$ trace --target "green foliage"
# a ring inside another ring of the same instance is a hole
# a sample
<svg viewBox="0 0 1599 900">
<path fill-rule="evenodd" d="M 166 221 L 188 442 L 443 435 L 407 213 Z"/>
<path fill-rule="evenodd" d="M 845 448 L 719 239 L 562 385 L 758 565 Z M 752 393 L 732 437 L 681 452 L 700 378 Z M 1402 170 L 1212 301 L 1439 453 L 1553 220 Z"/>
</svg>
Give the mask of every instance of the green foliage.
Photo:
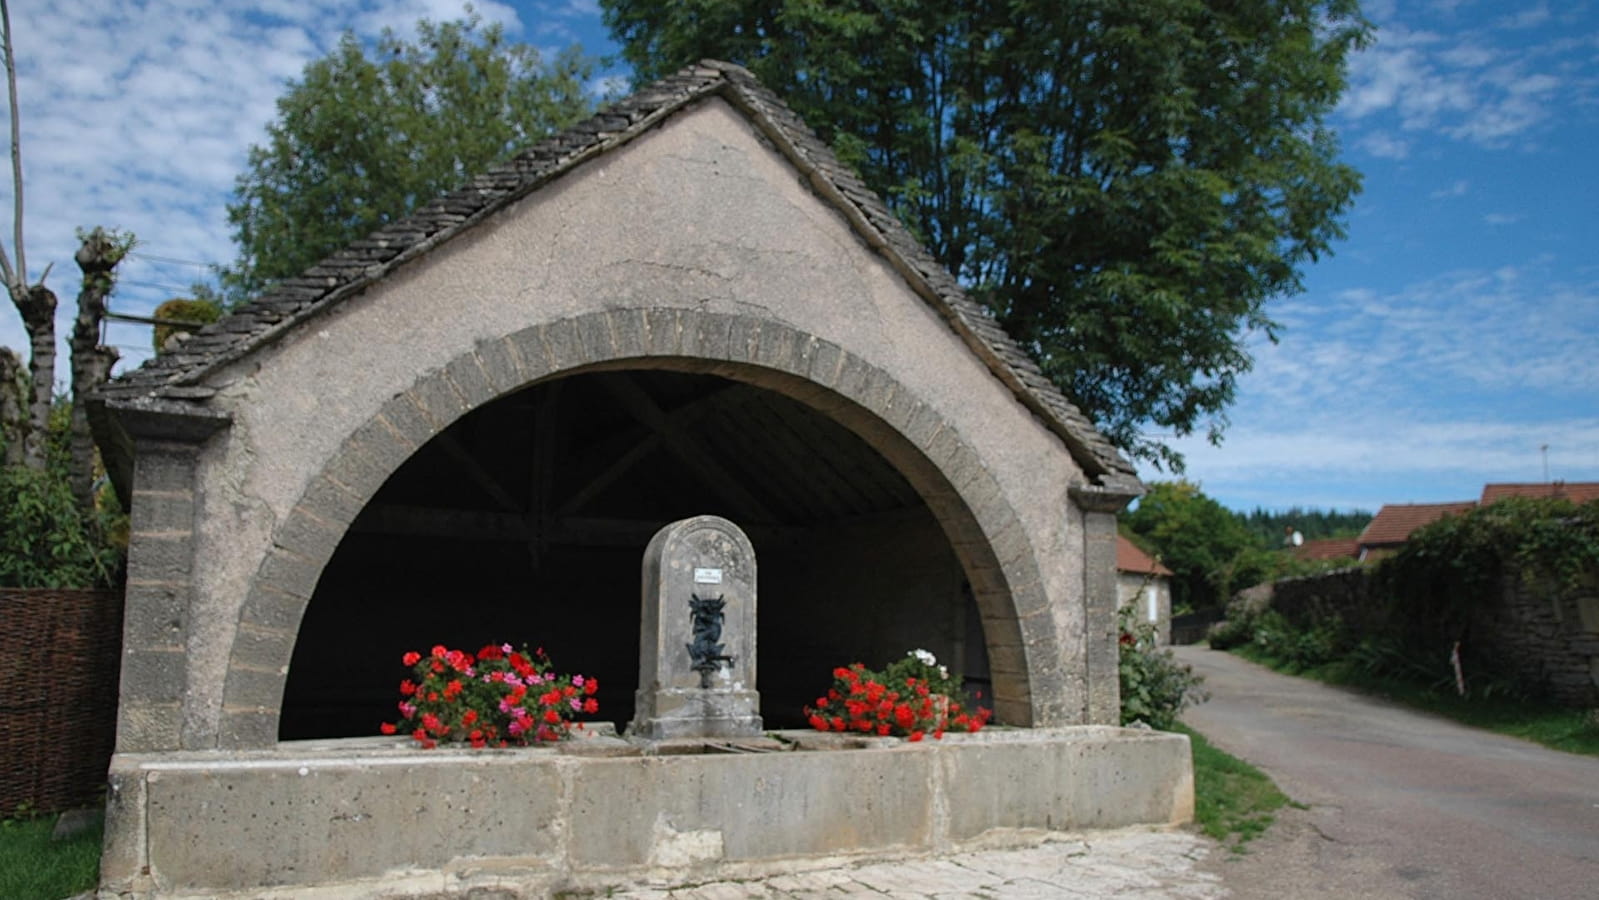
<svg viewBox="0 0 1599 900">
<path fill-rule="evenodd" d="M 1358 536 L 1374 516 L 1370 512 L 1353 510 L 1345 512 L 1301 508 L 1296 506 L 1282 512 L 1272 512 L 1258 507 L 1244 516 L 1245 524 L 1263 547 L 1282 547 L 1286 528 L 1291 528 L 1299 533 L 1307 540 Z"/>
<path fill-rule="evenodd" d="M 1139 720 L 1158 730 L 1172 730 L 1182 709 L 1206 699 L 1206 694 L 1200 689 L 1203 679 L 1192 671 L 1191 667 L 1178 662 L 1170 650 L 1158 647 L 1155 630 L 1149 623 L 1138 621 L 1132 608 L 1123 608 L 1119 614 L 1119 675 L 1121 698 L 1121 722 L 1125 725 Z"/>
<path fill-rule="evenodd" d="M 652 79 L 706 56 L 741 62 L 784 98 L 887 203 L 938 259 L 995 312 L 1055 383 L 1119 445 L 1134 456 L 1179 465 L 1181 457 L 1146 434 L 1153 430 L 1218 437 L 1239 376 L 1252 364 L 1243 338 L 1251 331 L 1276 332 L 1264 304 L 1302 289 L 1301 270 L 1344 234 L 1339 221 L 1360 186 L 1358 173 L 1338 161 L 1338 142 L 1324 121 L 1343 91 L 1346 56 L 1370 37 L 1355 0 L 1295 0 L 1221 5 L 1193 0 L 1016 0 L 1002 4 L 915 0 L 827 3 L 797 0 L 601 0 L 607 24 L 642 79 Z"/>
<path fill-rule="evenodd" d="M 101 828 L 97 827 L 59 841 L 52 840 L 53 818 L 20 817 L 0 821 L 0 896 L 14 900 L 57 900 L 93 890 L 96 886 L 101 852 Z"/>
<path fill-rule="evenodd" d="M 211 298 L 175 298 L 167 300 L 156 307 L 153 313 L 154 318 L 194 323 L 200 325 L 208 324 L 217 321 L 222 315 L 222 306 Z M 154 325 L 152 340 L 154 351 L 158 354 L 163 353 L 167 339 L 179 330 L 172 325 Z"/>
<path fill-rule="evenodd" d="M 241 257 L 221 275 L 230 299 L 248 298 L 274 280 L 296 275 L 335 250 L 404 215 L 514 151 L 580 119 L 590 110 L 584 87 L 594 67 L 573 48 L 546 63 L 532 46 L 509 43 L 500 25 L 483 26 L 476 14 L 464 22 L 419 23 L 417 43 L 407 43 L 388 30 L 370 50 L 347 32 L 331 55 L 311 63 L 278 103 L 278 118 L 268 126 L 267 144 L 250 148 L 247 171 L 238 178 L 227 210 Z"/>
<path fill-rule="evenodd" d="M 1354 646 L 1354 639 L 1338 617 L 1318 620 L 1306 627 L 1295 627 L 1275 611 L 1267 610 L 1249 623 L 1251 634 L 1249 642 L 1257 652 L 1290 671 L 1297 671 L 1327 664 L 1345 657 Z"/>
<path fill-rule="evenodd" d="M 1195 823 L 1204 834 L 1226 845 L 1234 852 L 1241 852 L 1245 844 L 1262 834 L 1274 821 L 1276 810 L 1291 803 L 1264 772 L 1216 748 L 1200 734 L 1180 724 L 1174 730 L 1189 736 L 1192 750 L 1195 785 Z"/>
<path fill-rule="evenodd" d="M 1599 500 L 1579 506 L 1563 499 L 1512 498 L 1438 521 L 1414 532 L 1400 552 L 1378 566 L 1376 591 L 1388 598 L 1395 639 L 1404 653 L 1417 657 L 1439 659 L 1455 641 L 1461 641 L 1467 669 L 1487 683 L 1502 678 L 1503 663 L 1478 655 L 1468 634 L 1476 613 L 1500 594 L 1507 578 L 1547 585 L 1554 591 L 1575 589 L 1599 573 Z"/>
<path fill-rule="evenodd" d="M 0 587 L 35 587 L 68 588 L 112 587 L 119 583 L 123 552 L 117 536 L 122 533 L 125 517 L 105 505 L 88 514 L 80 510 L 72 494 L 68 477 L 67 433 L 70 410 L 66 403 L 58 403 L 51 413 L 46 465 L 43 471 L 23 466 L 0 467 Z"/>
<path fill-rule="evenodd" d="M 1198 610 L 1215 608 L 1224 604 L 1234 588 L 1250 585 L 1259 565 L 1258 560 L 1242 558 L 1246 551 L 1255 549 L 1255 543 L 1239 517 L 1186 481 L 1152 483 L 1134 511 L 1121 517 L 1127 528 L 1157 550 L 1159 561 L 1173 571 L 1173 606 L 1185 605 Z"/>
</svg>

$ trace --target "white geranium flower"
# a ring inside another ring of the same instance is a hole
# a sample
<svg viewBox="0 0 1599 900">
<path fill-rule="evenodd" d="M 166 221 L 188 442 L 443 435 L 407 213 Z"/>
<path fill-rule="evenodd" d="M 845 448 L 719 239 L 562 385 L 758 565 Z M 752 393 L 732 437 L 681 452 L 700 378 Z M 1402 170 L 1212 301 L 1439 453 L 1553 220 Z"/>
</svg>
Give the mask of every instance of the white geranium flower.
<svg viewBox="0 0 1599 900">
<path fill-rule="evenodd" d="M 928 666 L 935 666 L 938 664 L 935 656 L 931 653 L 923 649 L 909 651 L 907 655 L 915 658 L 920 662 Z"/>
</svg>

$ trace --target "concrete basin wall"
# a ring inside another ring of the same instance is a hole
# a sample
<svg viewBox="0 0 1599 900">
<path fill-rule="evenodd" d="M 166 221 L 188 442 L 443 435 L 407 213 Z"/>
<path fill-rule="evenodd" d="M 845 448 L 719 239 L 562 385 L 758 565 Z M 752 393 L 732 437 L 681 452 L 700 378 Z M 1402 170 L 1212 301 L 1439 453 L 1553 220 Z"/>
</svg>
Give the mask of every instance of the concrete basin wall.
<svg viewBox="0 0 1599 900">
<path fill-rule="evenodd" d="M 679 882 L 801 868 L 807 860 L 928 854 L 975 843 L 1022 841 L 1041 830 L 1070 831 L 1184 823 L 1192 817 L 1192 773 L 1188 739 L 1175 734 L 1088 726 L 1037 730 L 994 730 L 913 744 L 893 739 L 867 740 L 864 747 L 742 754 L 639 755 L 640 748 L 603 736 L 555 748 L 497 751 L 416 751 L 378 739 L 283 746 L 274 751 L 120 755 L 114 761 L 102 885 L 138 897 L 223 896 L 445 897 L 485 888 L 510 897 L 645 881 Z M 820 734 L 781 733 L 810 747 L 826 746 Z"/>
</svg>

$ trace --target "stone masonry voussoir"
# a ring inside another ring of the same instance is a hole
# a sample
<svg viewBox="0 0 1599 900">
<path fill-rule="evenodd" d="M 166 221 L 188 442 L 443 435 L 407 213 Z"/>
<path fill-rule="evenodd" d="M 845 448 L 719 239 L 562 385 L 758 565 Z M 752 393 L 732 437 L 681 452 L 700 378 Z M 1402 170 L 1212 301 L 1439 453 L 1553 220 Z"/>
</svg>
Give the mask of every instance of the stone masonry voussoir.
<svg viewBox="0 0 1599 900">
<path fill-rule="evenodd" d="M 636 308 L 610 310 L 606 314 L 610 321 L 610 326 L 616 358 L 625 359 L 633 359 L 649 355 L 644 310 Z"/>
<path fill-rule="evenodd" d="M 284 594 L 298 598 L 303 602 L 311 597 L 320 578 L 322 566 L 334 548 L 328 547 L 316 557 L 307 557 L 275 545 L 268 553 L 258 572 L 256 583 L 269 585 Z M 297 630 L 298 624 L 297 620 L 290 626 Z"/>
<path fill-rule="evenodd" d="M 595 362 L 611 360 L 617 358 L 617 351 L 609 317 L 604 314 L 579 316 L 574 322 L 578 336 L 578 342 L 581 349 L 581 358 L 577 365 L 587 365 Z"/>
<path fill-rule="evenodd" d="M 593 361 L 584 347 L 583 338 L 576 321 L 568 318 L 549 323 L 543 327 L 540 335 L 544 357 L 548 360 L 551 372 L 565 372 Z"/>
<path fill-rule="evenodd" d="M 275 544 L 306 558 L 314 558 L 336 546 L 344 535 L 344 529 L 338 524 L 323 520 L 307 510 L 303 504 L 294 509 L 280 525 L 274 538 Z"/>
<path fill-rule="evenodd" d="M 862 395 L 871 373 L 871 367 L 857 356 L 850 354 L 845 359 L 832 386 L 840 394 L 854 400 Z"/>
<path fill-rule="evenodd" d="M 705 325 L 704 319 L 709 315 L 692 309 L 676 310 L 678 317 L 678 337 L 679 355 L 684 357 L 699 358 L 705 357 L 700 350 L 701 333 Z"/>
<path fill-rule="evenodd" d="M 724 360 L 731 358 L 729 349 L 731 321 L 729 317 L 720 314 L 699 312 L 695 314 L 693 324 L 693 347 L 692 354 L 701 358 Z M 689 352 L 685 345 L 685 353 Z"/>
<path fill-rule="evenodd" d="M 550 374 L 554 369 L 550 359 L 545 337 L 546 325 L 535 325 L 520 330 L 506 337 L 504 341 L 511 356 L 517 360 L 525 384 L 530 384 Z"/>
<path fill-rule="evenodd" d="M 645 332 L 644 351 L 646 355 L 661 357 L 673 357 L 681 354 L 682 340 L 682 330 L 681 311 L 669 308 L 647 308 L 642 311 L 642 319 Z"/>
<path fill-rule="evenodd" d="M 243 622 L 235 635 L 231 659 L 233 663 L 256 669 L 271 670 L 280 670 L 289 664 L 297 635 L 291 632 L 263 626 L 253 622 Z"/>
<path fill-rule="evenodd" d="M 279 669 L 269 669 L 265 670 L 246 667 L 236 662 L 229 667 L 224 694 L 224 706 L 235 708 L 279 709 L 285 684 L 285 673 Z"/>
<path fill-rule="evenodd" d="M 475 352 L 468 352 L 452 360 L 445 368 L 445 375 L 465 401 L 469 409 L 473 409 L 496 398 L 500 393 L 485 374 Z"/>
<path fill-rule="evenodd" d="M 258 579 L 246 599 L 241 615 L 241 625 L 253 627 L 265 631 L 297 631 L 306 606 L 306 599 L 289 594 L 264 579 Z"/>
<path fill-rule="evenodd" d="M 442 370 L 433 370 L 421 376 L 406 393 L 438 432 L 447 428 L 468 411 L 466 400 L 450 382 Z"/>
<path fill-rule="evenodd" d="M 729 329 L 728 350 L 727 359 L 737 362 L 753 362 L 757 358 L 763 326 L 761 320 L 748 317 L 740 316 L 732 318 Z"/>
<path fill-rule="evenodd" d="M 841 347 L 829 341 L 819 340 L 815 348 L 807 375 L 810 381 L 828 388 L 832 388 L 837 384 L 839 368 L 843 365 L 845 354 Z"/>
<path fill-rule="evenodd" d="M 277 742 L 279 718 L 276 711 L 250 708 L 225 708 L 222 714 L 219 730 L 219 744 L 224 749 L 263 749 L 273 747 Z"/>
<path fill-rule="evenodd" d="M 522 370 L 520 360 L 514 353 L 507 339 L 479 341 L 474 348 L 485 375 L 492 386 L 496 395 L 505 395 L 523 387 L 529 381 Z"/>
<path fill-rule="evenodd" d="M 325 470 L 328 477 L 357 496 L 370 497 L 409 456 L 416 449 L 398 436 L 398 429 L 379 415 L 362 424 L 345 440 L 332 461 Z"/>
<path fill-rule="evenodd" d="M 299 505 L 321 520 L 347 528 L 361 512 L 364 505 L 361 499 L 323 476 L 316 476 L 312 480 Z"/>
<path fill-rule="evenodd" d="M 769 322 L 763 325 L 753 360 L 757 364 L 770 369 L 787 373 L 794 372 L 794 361 L 797 355 L 797 346 L 803 342 L 803 336 L 794 330 L 782 324 Z"/>
</svg>

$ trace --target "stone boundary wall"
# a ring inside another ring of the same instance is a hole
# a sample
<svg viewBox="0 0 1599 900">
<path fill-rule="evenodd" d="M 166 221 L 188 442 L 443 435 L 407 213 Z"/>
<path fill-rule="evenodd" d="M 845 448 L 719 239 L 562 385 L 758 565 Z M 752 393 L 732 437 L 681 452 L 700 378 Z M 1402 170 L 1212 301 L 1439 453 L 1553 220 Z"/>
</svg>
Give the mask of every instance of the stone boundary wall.
<svg viewBox="0 0 1599 900">
<path fill-rule="evenodd" d="M 1547 581 L 1529 581 L 1512 576 L 1505 578 L 1499 603 L 1481 608 L 1471 622 L 1471 634 L 1480 650 L 1492 656 L 1499 664 L 1524 681 L 1541 685 L 1550 700 L 1572 707 L 1599 708 L 1599 586 L 1591 576 L 1585 585 L 1575 590 Z"/>
<path fill-rule="evenodd" d="M 1528 581 L 1518 576 L 1506 576 L 1499 593 L 1477 611 L 1470 621 L 1468 638 L 1478 653 L 1493 660 L 1507 673 L 1538 687 L 1541 697 L 1572 707 L 1599 707 L 1599 576 L 1589 575 L 1581 587 L 1574 590 L 1548 580 Z M 1252 589 L 1237 596 L 1229 608 L 1230 616 L 1251 609 L 1271 608 L 1295 625 L 1304 625 L 1335 615 L 1359 634 L 1387 634 L 1396 623 L 1387 598 L 1380 595 L 1373 568 L 1348 568 L 1321 575 L 1279 580 L 1266 591 Z"/>
<path fill-rule="evenodd" d="M 1334 616 L 1340 617 L 1346 626 L 1362 633 L 1379 633 L 1388 626 L 1387 605 L 1382 597 L 1375 595 L 1371 570 L 1353 567 L 1316 575 L 1281 580 L 1273 584 L 1268 605 L 1294 625 L 1305 625 Z"/>
</svg>

